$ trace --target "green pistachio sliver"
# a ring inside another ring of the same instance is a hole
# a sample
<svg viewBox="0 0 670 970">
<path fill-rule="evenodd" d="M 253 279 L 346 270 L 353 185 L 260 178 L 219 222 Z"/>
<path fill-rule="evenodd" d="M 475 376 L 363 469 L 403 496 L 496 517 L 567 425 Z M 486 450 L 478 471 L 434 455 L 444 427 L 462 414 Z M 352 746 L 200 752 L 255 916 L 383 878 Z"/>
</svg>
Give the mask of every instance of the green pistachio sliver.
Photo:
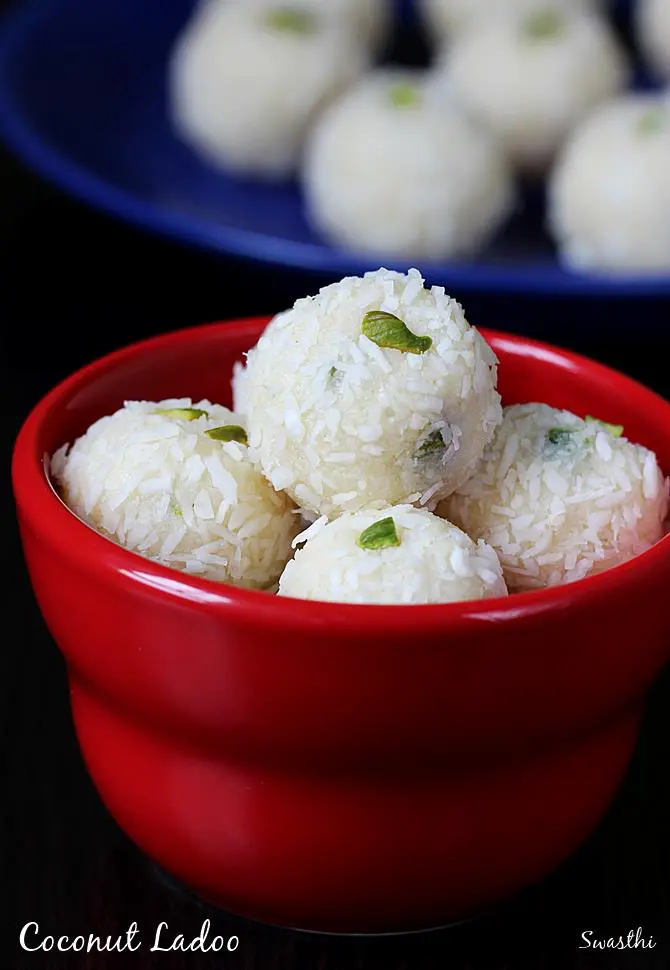
<svg viewBox="0 0 670 970">
<path fill-rule="evenodd" d="M 624 425 L 617 425 L 606 422 L 592 416 L 587 415 L 584 420 L 588 423 L 593 423 L 598 425 L 605 431 L 613 437 L 618 438 L 622 436 L 624 432 Z"/>
<path fill-rule="evenodd" d="M 316 19 L 310 12 L 297 8 L 288 6 L 275 8 L 268 11 L 265 16 L 265 25 L 274 30 L 301 35 L 308 35 L 314 32 L 317 24 Z"/>
<path fill-rule="evenodd" d="M 182 518 L 183 514 L 181 507 L 173 497 L 170 501 L 170 509 L 175 516 Z"/>
<path fill-rule="evenodd" d="M 369 550 L 379 550 L 390 547 L 399 547 L 401 543 L 396 530 L 395 523 L 392 517 L 387 517 L 376 522 L 363 531 L 356 542 L 362 549 Z"/>
<path fill-rule="evenodd" d="M 546 437 L 549 443 L 556 446 L 567 443 L 574 432 L 572 429 L 562 428 L 550 428 L 546 433 Z"/>
<path fill-rule="evenodd" d="M 363 318 L 362 327 L 362 334 L 380 347 L 420 355 L 426 353 L 432 346 L 432 339 L 428 337 L 417 336 L 408 329 L 404 322 L 394 315 L 381 310 L 368 312 Z"/>
<path fill-rule="evenodd" d="M 202 417 L 207 415 L 207 411 L 195 408 L 174 408 L 170 409 L 158 409 L 153 413 L 177 420 L 194 421 Z"/>
<path fill-rule="evenodd" d="M 416 458 L 422 459 L 438 453 L 444 451 L 445 447 L 444 439 L 440 430 L 435 430 L 428 435 L 416 450 Z"/>
<path fill-rule="evenodd" d="M 229 442 L 233 441 L 244 445 L 248 445 L 248 437 L 245 429 L 237 425 L 227 425 L 207 430 L 203 433 L 213 440 L 225 442 Z"/>
<path fill-rule="evenodd" d="M 419 92 L 416 86 L 408 82 L 398 82 L 391 86 L 389 90 L 389 99 L 393 107 L 399 109 L 412 108 L 418 106 L 420 102 Z"/>
<path fill-rule="evenodd" d="M 640 133 L 645 135 L 654 134 L 661 131 L 665 126 L 667 122 L 667 115 L 662 107 L 654 107 L 645 112 L 640 118 L 637 126 Z"/>
<path fill-rule="evenodd" d="M 552 39 L 556 37 L 561 33 L 565 26 L 565 20 L 557 10 L 549 9 L 545 9 L 537 12 L 528 17 L 524 22 L 524 34 L 534 40 L 543 40 Z"/>
</svg>

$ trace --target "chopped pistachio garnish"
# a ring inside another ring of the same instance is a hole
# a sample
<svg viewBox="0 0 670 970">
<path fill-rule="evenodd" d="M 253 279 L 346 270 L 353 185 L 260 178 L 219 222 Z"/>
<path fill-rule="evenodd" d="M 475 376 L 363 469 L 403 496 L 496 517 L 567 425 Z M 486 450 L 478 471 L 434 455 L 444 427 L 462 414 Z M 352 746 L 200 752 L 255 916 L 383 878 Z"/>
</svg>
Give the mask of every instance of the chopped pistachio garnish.
<svg viewBox="0 0 670 970">
<path fill-rule="evenodd" d="M 549 9 L 545 9 L 537 12 L 528 17 L 524 22 L 524 31 L 527 36 L 535 40 L 543 40 L 552 39 L 559 35 L 565 27 L 565 20 L 557 10 Z"/>
<path fill-rule="evenodd" d="M 302 35 L 307 35 L 314 32 L 317 24 L 316 19 L 309 11 L 289 6 L 273 8 L 267 12 L 265 18 L 265 24 L 273 30 Z"/>
<path fill-rule="evenodd" d="M 403 321 L 393 314 L 381 310 L 367 312 L 362 323 L 362 334 L 382 348 L 387 348 L 418 355 L 426 353 L 432 347 L 432 339 L 428 337 L 417 336 L 409 330 Z"/>
<path fill-rule="evenodd" d="M 183 515 L 182 509 L 173 496 L 170 500 L 170 509 L 173 514 L 181 518 Z"/>
<path fill-rule="evenodd" d="M 546 438 L 550 444 L 558 446 L 567 443 L 574 432 L 572 429 L 560 428 L 551 428 L 546 433 Z"/>
<path fill-rule="evenodd" d="M 207 430 L 204 432 L 208 437 L 216 441 L 229 442 L 233 441 L 244 445 L 248 445 L 248 439 L 247 432 L 241 426 L 233 425 L 227 425 Z"/>
<path fill-rule="evenodd" d="M 400 109 L 410 108 L 418 106 L 420 102 L 419 92 L 416 86 L 408 82 L 399 82 L 391 86 L 389 93 L 389 99 L 393 107 Z"/>
<path fill-rule="evenodd" d="M 396 530 L 395 523 L 392 517 L 387 517 L 375 523 L 362 532 L 357 541 L 358 546 L 366 550 L 378 550 L 389 547 L 399 547 L 401 543 Z"/>
<path fill-rule="evenodd" d="M 439 429 L 430 433 L 417 448 L 416 455 L 417 459 L 422 459 L 445 450 L 445 443 L 441 432 Z"/>
<path fill-rule="evenodd" d="M 602 429 L 617 439 L 622 436 L 624 432 L 624 425 L 619 425 L 611 424 L 591 416 L 586 415 L 585 421 L 589 423 L 594 423 L 600 425 Z"/>
<path fill-rule="evenodd" d="M 207 416 L 207 411 L 195 408 L 175 408 L 171 409 L 159 409 L 153 412 L 171 419 L 190 421 L 194 421 L 203 416 Z"/>
<path fill-rule="evenodd" d="M 638 121 L 638 129 L 641 134 L 654 134 L 662 130 L 667 125 L 667 115 L 661 106 L 650 109 L 643 114 Z"/>
</svg>

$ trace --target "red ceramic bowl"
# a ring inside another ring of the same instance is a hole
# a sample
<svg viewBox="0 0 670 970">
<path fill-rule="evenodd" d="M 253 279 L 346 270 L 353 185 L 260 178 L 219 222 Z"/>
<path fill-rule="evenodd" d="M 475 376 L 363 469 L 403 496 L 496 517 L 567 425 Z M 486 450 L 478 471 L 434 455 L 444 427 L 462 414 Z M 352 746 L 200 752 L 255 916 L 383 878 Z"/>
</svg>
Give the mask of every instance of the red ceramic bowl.
<svg viewBox="0 0 670 970">
<path fill-rule="evenodd" d="M 67 661 L 75 725 L 87 767 L 109 811 L 140 848 L 207 900 L 232 911 L 272 923 L 328 931 L 375 932 L 429 927 L 468 916 L 544 876 L 573 851 L 601 819 L 617 788 L 633 749 L 646 691 L 670 653 L 667 593 L 670 576 L 670 536 L 632 562 L 570 586 L 477 603 L 408 607 L 344 606 L 295 601 L 203 581 L 153 564 L 101 537 L 71 514 L 52 491 L 45 470 L 46 456 L 129 398 L 204 397 L 229 404 L 231 366 L 257 340 L 265 320 L 200 327 L 139 343 L 85 367 L 51 392 L 33 411 L 19 435 L 14 458 L 14 485 L 25 552 L 39 606 Z M 627 435 L 657 451 L 664 469 L 670 470 L 670 405 L 624 376 L 578 356 L 521 338 L 487 333 L 501 361 L 500 378 L 505 403 L 540 401 L 625 424 Z"/>
</svg>

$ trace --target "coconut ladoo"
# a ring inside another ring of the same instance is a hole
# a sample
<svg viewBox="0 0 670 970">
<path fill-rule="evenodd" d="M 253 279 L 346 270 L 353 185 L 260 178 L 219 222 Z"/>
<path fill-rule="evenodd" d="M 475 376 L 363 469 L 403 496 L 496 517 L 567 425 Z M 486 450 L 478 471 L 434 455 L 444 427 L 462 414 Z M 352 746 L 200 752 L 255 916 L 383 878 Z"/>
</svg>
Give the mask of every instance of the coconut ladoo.
<svg viewBox="0 0 670 970">
<path fill-rule="evenodd" d="M 72 446 L 66 445 L 53 456 L 50 470 L 66 504 L 83 520 L 115 542 L 148 558 L 196 576 L 263 590 L 275 584 L 292 552 L 290 543 L 300 528 L 299 516 L 286 496 L 275 491 L 249 460 L 247 433 L 240 418 L 223 407 L 204 401 L 194 404 L 188 398 L 158 402 L 128 402 L 120 410 L 95 422 Z"/>
<path fill-rule="evenodd" d="M 246 0 L 242 2 L 210 2 L 197 9 L 175 46 L 170 69 L 172 116 L 178 134 L 212 165 L 271 181 L 286 179 L 295 172 L 308 129 L 321 109 L 367 67 L 370 55 L 364 44 L 351 29 L 313 3 L 294 0 L 288 4 L 273 0 Z"/>
<path fill-rule="evenodd" d="M 236 373 L 237 399 L 245 412 L 250 444 L 265 475 L 276 489 L 284 489 L 304 510 L 333 517 L 343 512 L 407 503 L 431 507 L 469 479 L 501 419 L 501 404 L 497 389 L 497 359 L 481 335 L 467 321 L 460 305 L 438 287 L 426 289 L 419 271 L 411 270 L 408 275 L 382 270 L 327 286 L 315 296 L 301 300 L 273 320 L 248 356 L 246 369 Z"/>
<path fill-rule="evenodd" d="M 589 112 L 622 89 L 629 77 L 627 58 L 613 29 L 605 18 L 593 12 L 575 10 L 550 0 L 541 9 L 508 17 L 490 18 L 458 37 L 437 69 L 442 82 L 478 119 L 495 133 L 510 158 L 520 171 L 532 177 L 544 174 L 568 134 Z"/>
<path fill-rule="evenodd" d="M 303 173 L 308 214 L 315 228 L 337 244 L 352 250 L 405 259 L 446 259 L 479 251 L 502 225 L 514 206 L 515 192 L 510 166 L 492 135 L 453 101 L 431 87 L 429 75 L 416 71 L 385 69 L 372 72 L 324 112 L 308 141 Z"/>
<path fill-rule="evenodd" d="M 633 93 L 620 98 L 599 109 L 578 127 L 558 158 L 549 186 L 549 227 L 558 245 L 562 261 L 577 270 L 622 273 L 649 274 L 670 272 L 670 97 L 652 93 Z"/>
<path fill-rule="evenodd" d="M 505 408 L 504 420 L 475 475 L 438 510 L 474 538 L 486 540 L 498 553 L 510 591 L 522 591 L 572 582 L 603 571 L 628 560 L 649 548 L 663 536 L 668 507 L 668 485 L 652 452 L 627 440 L 622 427 L 592 418 L 584 420 L 571 413 L 536 403 Z"/>
<path fill-rule="evenodd" d="M 329 523 L 319 520 L 295 542 L 306 542 L 285 569 L 280 581 L 279 596 L 346 603 L 399 605 L 458 602 L 508 595 L 496 553 L 484 542 L 475 543 L 459 529 L 427 511 L 408 506 L 398 506 L 381 512 L 367 511 L 343 515 Z"/>
</svg>

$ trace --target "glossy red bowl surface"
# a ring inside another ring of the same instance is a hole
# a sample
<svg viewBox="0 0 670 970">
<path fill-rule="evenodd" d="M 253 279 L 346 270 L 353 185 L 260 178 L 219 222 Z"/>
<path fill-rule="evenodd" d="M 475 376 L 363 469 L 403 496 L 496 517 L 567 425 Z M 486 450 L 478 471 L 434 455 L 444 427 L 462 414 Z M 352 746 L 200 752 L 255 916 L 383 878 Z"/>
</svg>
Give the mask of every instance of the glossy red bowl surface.
<svg viewBox="0 0 670 970">
<path fill-rule="evenodd" d="M 68 378 L 37 405 L 18 436 L 13 463 L 14 487 L 26 559 L 40 608 L 67 661 L 75 726 L 89 771 L 110 813 L 144 851 L 205 898 L 227 909 L 276 924 L 338 932 L 378 932 L 416 929 L 464 918 L 546 875 L 579 845 L 603 815 L 629 762 L 647 689 L 670 654 L 667 593 L 670 576 L 670 536 L 630 563 L 573 585 L 476 603 L 407 607 L 351 606 L 294 601 L 208 582 L 159 566 L 102 538 L 68 511 L 47 482 L 46 456 L 129 399 L 206 398 L 230 405 L 231 366 L 255 343 L 267 320 L 252 320 L 190 329 L 145 341 L 101 359 Z M 665 470 L 670 470 L 670 404 L 631 380 L 585 358 L 522 338 L 484 332 L 500 358 L 500 385 L 505 403 L 540 401 L 625 425 L 627 436 L 655 450 Z"/>
</svg>

